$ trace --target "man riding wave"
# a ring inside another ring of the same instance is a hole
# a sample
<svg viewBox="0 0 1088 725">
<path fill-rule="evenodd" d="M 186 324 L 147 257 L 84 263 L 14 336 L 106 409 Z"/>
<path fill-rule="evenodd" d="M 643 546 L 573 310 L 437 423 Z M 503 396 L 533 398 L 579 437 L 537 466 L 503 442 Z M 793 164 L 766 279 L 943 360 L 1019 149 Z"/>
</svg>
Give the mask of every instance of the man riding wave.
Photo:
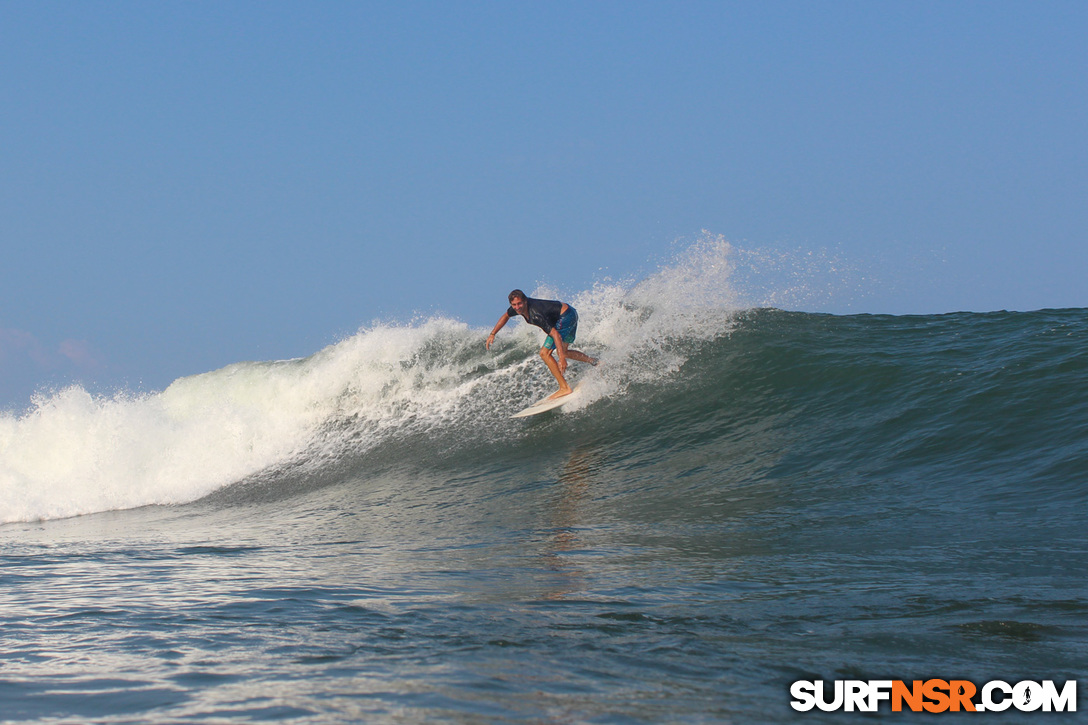
<svg viewBox="0 0 1088 725">
<path fill-rule="evenodd" d="M 559 385 L 559 390 L 548 398 L 553 399 L 568 395 L 573 391 L 564 377 L 569 359 L 596 365 L 598 360 L 567 346 L 575 341 L 578 322 L 578 314 L 574 307 L 560 301 L 529 298 L 519 289 L 515 289 L 507 296 L 511 306 L 498 321 L 486 340 L 486 348 L 490 349 L 497 332 L 503 328 L 512 317 L 519 315 L 529 323 L 549 333 L 538 353 Z M 553 357 L 552 350 L 558 353 L 558 361 Z"/>
</svg>

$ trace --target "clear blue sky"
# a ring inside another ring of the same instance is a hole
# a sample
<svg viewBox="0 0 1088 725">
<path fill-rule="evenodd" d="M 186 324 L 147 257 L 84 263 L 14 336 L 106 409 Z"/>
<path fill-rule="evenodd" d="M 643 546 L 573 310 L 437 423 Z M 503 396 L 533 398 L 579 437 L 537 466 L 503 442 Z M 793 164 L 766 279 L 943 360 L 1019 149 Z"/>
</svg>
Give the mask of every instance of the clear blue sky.
<svg viewBox="0 0 1088 725">
<path fill-rule="evenodd" d="M 438 310 L 480 328 L 493 324 L 511 287 L 547 282 L 561 290 L 582 291 L 600 277 L 638 274 L 705 229 L 742 247 L 825 252 L 866 271 L 867 288 L 826 303 L 827 311 L 903 313 L 1088 306 L 1088 2 L 544 2 L 0 2 L 0 407 L 20 407 L 37 385 L 81 379 L 94 389 L 160 389 L 176 378 L 243 360 L 304 356 L 376 319 L 401 320 Z"/>
</svg>

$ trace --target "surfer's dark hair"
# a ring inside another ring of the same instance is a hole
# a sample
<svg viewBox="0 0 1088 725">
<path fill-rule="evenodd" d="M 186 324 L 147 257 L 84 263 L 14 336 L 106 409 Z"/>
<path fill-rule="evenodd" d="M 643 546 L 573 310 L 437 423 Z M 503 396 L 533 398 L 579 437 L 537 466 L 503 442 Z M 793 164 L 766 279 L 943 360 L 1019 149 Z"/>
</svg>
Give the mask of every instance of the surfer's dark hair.
<svg viewBox="0 0 1088 725">
<path fill-rule="evenodd" d="M 513 289 L 508 296 L 508 301 L 512 303 L 516 297 L 527 301 L 527 296 L 522 290 L 518 289 Z"/>
</svg>

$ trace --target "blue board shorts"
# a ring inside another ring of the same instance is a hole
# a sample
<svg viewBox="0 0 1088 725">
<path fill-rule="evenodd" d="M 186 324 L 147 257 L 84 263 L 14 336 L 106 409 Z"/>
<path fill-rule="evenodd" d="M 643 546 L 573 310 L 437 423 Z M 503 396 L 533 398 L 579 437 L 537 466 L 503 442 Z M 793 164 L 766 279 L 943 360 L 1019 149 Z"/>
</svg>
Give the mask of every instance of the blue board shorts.
<svg viewBox="0 0 1088 725">
<path fill-rule="evenodd" d="M 565 343 L 569 344 L 575 341 L 578 323 L 578 314 L 574 307 L 568 305 L 567 312 L 561 315 L 555 325 L 556 329 Z M 543 347 L 549 350 L 555 350 L 555 344 L 553 338 L 549 335 L 544 342 Z"/>
</svg>

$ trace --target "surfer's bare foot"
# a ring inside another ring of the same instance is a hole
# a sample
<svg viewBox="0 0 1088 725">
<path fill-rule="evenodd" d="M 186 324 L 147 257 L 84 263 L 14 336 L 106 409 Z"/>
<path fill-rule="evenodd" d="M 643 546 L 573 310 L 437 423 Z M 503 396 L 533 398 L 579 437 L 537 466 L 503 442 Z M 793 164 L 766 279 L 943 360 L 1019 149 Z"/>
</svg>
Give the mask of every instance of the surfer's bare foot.
<svg viewBox="0 0 1088 725">
<path fill-rule="evenodd" d="M 561 389 L 555 393 L 548 397 L 549 400 L 553 400 L 570 394 L 574 391 L 569 388 L 565 389 Z"/>
</svg>

